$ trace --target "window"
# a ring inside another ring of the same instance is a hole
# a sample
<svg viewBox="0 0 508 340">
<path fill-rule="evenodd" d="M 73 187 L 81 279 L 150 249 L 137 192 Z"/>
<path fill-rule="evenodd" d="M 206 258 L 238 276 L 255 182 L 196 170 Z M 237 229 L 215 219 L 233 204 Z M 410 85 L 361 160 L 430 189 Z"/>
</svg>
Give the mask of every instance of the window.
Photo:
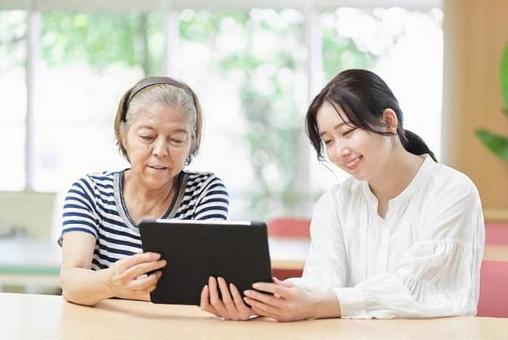
<svg viewBox="0 0 508 340">
<path fill-rule="evenodd" d="M 126 165 L 118 154 L 114 141 L 113 122 L 119 100 L 125 91 L 146 74 L 160 74 L 162 65 L 163 38 L 162 19 L 159 14 L 135 13 L 128 14 L 56 12 L 52 11 L 42 13 L 41 52 L 41 61 L 36 75 L 38 87 L 35 92 L 34 133 L 35 156 L 34 171 L 34 189 L 39 190 L 65 190 L 70 183 L 86 173 L 121 168 Z"/>
<path fill-rule="evenodd" d="M 439 158 L 442 62 L 442 13 L 433 0 L 421 0 L 422 6 L 415 8 L 386 6 L 372 7 L 332 7 L 329 2 L 314 2 L 311 9 L 303 2 L 294 2 L 294 8 L 286 8 L 287 2 L 274 0 L 272 8 L 256 8 L 257 1 L 233 3 L 219 0 L 208 2 L 209 8 L 199 8 L 200 2 L 172 1 L 169 9 L 156 2 L 66 2 L 58 0 L 41 4 L 40 27 L 36 35 L 40 49 L 27 55 L 27 22 L 30 10 L 0 10 L 0 86 L 3 110 L 0 116 L 0 145 L 4 161 L 10 165 L 4 168 L 0 180 L 0 190 L 22 189 L 29 176 L 35 190 L 64 192 L 72 181 L 89 172 L 127 167 L 114 144 L 113 121 L 119 99 L 125 90 L 145 75 L 168 74 L 184 81 L 196 90 L 204 108 L 205 122 L 202 148 L 190 169 L 213 171 L 225 181 L 231 193 L 232 219 L 266 219 L 275 215 L 309 215 L 313 204 L 319 195 L 334 182 L 345 178 L 345 174 L 332 167 L 331 171 L 317 161 L 304 132 L 304 116 L 310 101 L 332 76 L 346 68 L 368 68 L 380 74 L 394 91 L 405 114 L 405 127 L 422 136 Z M 35 59 L 36 70 L 26 70 L 36 85 L 30 99 L 34 102 L 29 130 L 24 123 L 27 108 L 25 63 L 29 56 Z M 29 131 L 34 147 L 25 148 L 25 131 Z M 32 161 L 31 169 L 25 169 L 25 149 Z"/>
<path fill-rule="evenodd" d="M 24 123 L 27 103 L 26 102 L 25 70 L 26 56 L 27 24 L 27 16 L 25 11 L 11 10 L 13 11 L 0 11 L 0 88 L 2 107 L 0 114 L 0 153 L 2 160 L 2 176 L 0 176 L 0 189 L 5 190 L 22 190 L 25 184 L 24 165 L 25 130 Z"/>
</svg>

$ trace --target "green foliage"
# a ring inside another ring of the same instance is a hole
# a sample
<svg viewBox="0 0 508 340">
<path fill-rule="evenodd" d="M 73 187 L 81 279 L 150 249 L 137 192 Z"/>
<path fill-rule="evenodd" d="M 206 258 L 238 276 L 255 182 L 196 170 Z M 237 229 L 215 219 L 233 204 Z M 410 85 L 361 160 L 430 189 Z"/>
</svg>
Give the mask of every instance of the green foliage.
<svg viewBox="0 0 508 340">
<path fill-rule="evenodd" d="M 146 74 L 160 73 L 162 66 L 162 50 L 163 38 L 161 30 L 162 20 L 161 15 L 141 13 L 115 14 L 93 13 L 45 12 L 42 17 L 42 36 L 41 40 L 43 57 L 49 65 L 55 65 L 78 61 L 83 61 L 96 68 L 101 69 L 112 64 L 118 63 L 130 66 L 141 65 Z M 149 37 L 153 37 L 152 41 Z"/>
<path fill-rule="evenodd" d="M 11 67 L 23 67 L 26 61 L 26 51 L 27 17 L 26 12 L 22 11 L 0 11 L 0 72 Z"/>
<path fill-rule="evenodd" d="M 485 129 L 480 128 L 475 131 L 477 136 L 489 150 L 502 159 L 508 161 L 508 137 L 498 135 L 491 132 Z M 500 74 L 501 92 L 503 100 L 504 108 L 504 114 L 508 119 L 508 45 L 507 45 L 502 55 L 500 65 Z"/>
<path fill-rule="evenodd" d="M 182 38 L 205 44 L 213 49 L 213 55 L 220 55 L 215 64 L 216 69 L 228 79 L 240 79 L 237 85 L 242 107 L 242 111 L 247 121 L 247 131 L 243 137 L 248 149 L 255 180 L 252 184 L 253 191 L 249 193 L 250 208 L 253 216 L 266 216 L 268 211 L 273 211 L 273 201 L 282 203 L 280 214 L 300 214 L 301 203 L 307 201 L 308 197 L 295 191 L 300 163 L 308 161 L 301 158 L 300 149 L 304 131 L 303 126 L 303 112 L 296 106 L 295 89 L 295 81 L 299 75 L 305 74 L 305 65 L 304 22 L 296 19 L 295 12 L 286 11 L 254 10 L 247 12 L 216 12 L 187 10 L 180 15 L 180 34 Z M 375 59 L 371 54 L 359 51 L 351 39 L 340 37 L 335 31 L 325 31 L 323 39 L 324 57 L 324 68 L 328 78 L 336 74 L 338 70 L 350 67 L 370 67 Z M 229 53 L 221 52 L 215 42 L 229 34 L 232 27 L 241 32 L 242 46 Z M 257 48 L 261 39 L 264 43 L 262 49 Z"/>
<path fill-rule="evenodd" d="M 375 56 L 373 54 L 366 51 L 360 51 L 353 41 L 350 39 L 339 36 L 335 30 L 323 30 L 323 67 L 326 79 L 331 79 L 342 70 L 352 68 L 361 68 L 368 69 L 372 67 L 376 60 Z"/>
<path fill-rule="evenodd" d="M 508 138 L 494 134 L 484 129 L 477 129 L 476 134 L 488 149 L 501 158 L 508 161 Z"/>
</svg>

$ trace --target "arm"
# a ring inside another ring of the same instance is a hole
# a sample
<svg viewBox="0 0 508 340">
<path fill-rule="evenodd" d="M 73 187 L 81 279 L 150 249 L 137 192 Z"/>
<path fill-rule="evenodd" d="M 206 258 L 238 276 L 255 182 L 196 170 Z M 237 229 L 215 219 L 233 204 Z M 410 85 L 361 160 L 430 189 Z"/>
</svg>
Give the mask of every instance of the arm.
<svg viewBox="0 0 508 340">
<path fill-rule="evenodd" d="M 138 254 L 117 261 L 109 268 L 96 271 L 91 270 L 92 260 L 98 233 L 98 224 L 95 212 L 95 205 L 89 183 L 85 183 L 86 178 L 75 183 L 69 191 L 65 201 L 63 216 L 63 235 L 59 241 L 62 246 L 62 262 L 60 274 L 60 279 L 64 298 L 71 302 L 88 305 L 93 305 L 102 300 L 113 296 L 134 299 L 148 299 L 148 293 L 154 289 L 161 272 L 155 272 L 147 276 L 142 275 L 148 272 L 159 269 L 165 265 L 165 261 L 158 261 L 160 256 L 152 253 Z"/>
<path fill-rule="evenodd" d="M 65 235 L 63 241 L 62 262 L 60 275 L 63 297 L 70 302 L 86 305 L 94 305 L 104 299 L 115 297 L 137 300 L 149 300 L 149 293 L 154 290 L 161 275 L 160 270 L 145 276 L 144 274 L 160 269 L 165 266 L 166 262 L 160 259 L 160 255 L 153 253 L 143 253 L 130 256 L 116 262 L 109 268 L 96 271 L 91 270 L 91 265 L 95 240 L 90 234 L 79 232 L 72 232 Z"/>
</svg>

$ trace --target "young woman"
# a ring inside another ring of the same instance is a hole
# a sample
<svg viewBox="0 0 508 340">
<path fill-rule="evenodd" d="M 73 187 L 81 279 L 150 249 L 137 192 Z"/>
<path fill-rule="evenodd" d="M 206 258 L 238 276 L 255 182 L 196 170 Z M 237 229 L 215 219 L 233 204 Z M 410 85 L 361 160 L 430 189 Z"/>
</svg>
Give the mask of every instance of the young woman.
<svg viewBox="0 0 508 340">
<path fill-rule="evenodd" d="M 150 77 L 142 80 L 126 92 L 119 104 L 114 126 L 117 143 L 123 156 L 129 161 L 130 167 L 121 171 L 113 171 L 87 175 L 74 183 L 67 194 L 64 207 L 62 236 L 59 241 L 62 247 L 61 283 L 64 297 L 69 301 L 81 304 L 92 305 L 106 298 L 117 297 L 130 299 L 149 300 L 149 293 L 154 289 L 161 274 L 160 269 L 167 264 L 157 253 L 141 253 L 141 243 L 138 225 L 143 218 L 163 218 L 205 220 L 223 220 L 227 218 L 229 204 L 227 191 L 222 181 L 211 173 L 188 172 L 183 169 L 198 152 L 201 140 L 202 114 L 198 99 L 192 90 L 185 84 L 166 77 Z"/>
<path fill-rule="evenodd" d="M 365 70 L 347 70 L 336 76 L 313 101 L 306 115 L 307 134 L 321 161 L 325 153 L 330 161 L 351 175 L 349 179 L 333 187 L 321 197 L 315 206 L 311 226 L 311 245 L 302 278 L 272 283 L 258 283 L 242 298 L 234 288 L 212 278 L 202 293 L 202 308 L 226 319 L 244 319 L 253 314 L 270 317 L 280 321 L 333 317 L 360 318 L 412 318 L 469 315 L 475 315 L 479 292 L 479 276 L 484 244 L 484 224 L 478 191 L 467 176 L 436 161 L 433 154 L 419 137 L 403 128 L 403 116 L 396 98 L 382 79 L 373 73 Z"/>
</svg>

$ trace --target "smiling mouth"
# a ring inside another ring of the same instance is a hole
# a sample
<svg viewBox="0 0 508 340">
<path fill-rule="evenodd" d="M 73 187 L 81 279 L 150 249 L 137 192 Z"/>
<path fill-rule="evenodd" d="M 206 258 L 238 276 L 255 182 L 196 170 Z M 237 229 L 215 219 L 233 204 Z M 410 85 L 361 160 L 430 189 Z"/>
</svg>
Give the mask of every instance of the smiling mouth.
<svg viewBox="0 0 508 340">
<path fill-rule="evenodd" d="M 346 166 L 345 167 L 351 170 L 356 168 L 359 163 L 363 157 L 364 156 L 359 156 L 345 163 L 342 163 Z"/>
<path fill-rule="evenodd" d="M 153 166 L 149 165 L 148 167 L 156 170 L 167 170 L 168 168 L 169 167 L 163 166 Z"/>
</svg>

